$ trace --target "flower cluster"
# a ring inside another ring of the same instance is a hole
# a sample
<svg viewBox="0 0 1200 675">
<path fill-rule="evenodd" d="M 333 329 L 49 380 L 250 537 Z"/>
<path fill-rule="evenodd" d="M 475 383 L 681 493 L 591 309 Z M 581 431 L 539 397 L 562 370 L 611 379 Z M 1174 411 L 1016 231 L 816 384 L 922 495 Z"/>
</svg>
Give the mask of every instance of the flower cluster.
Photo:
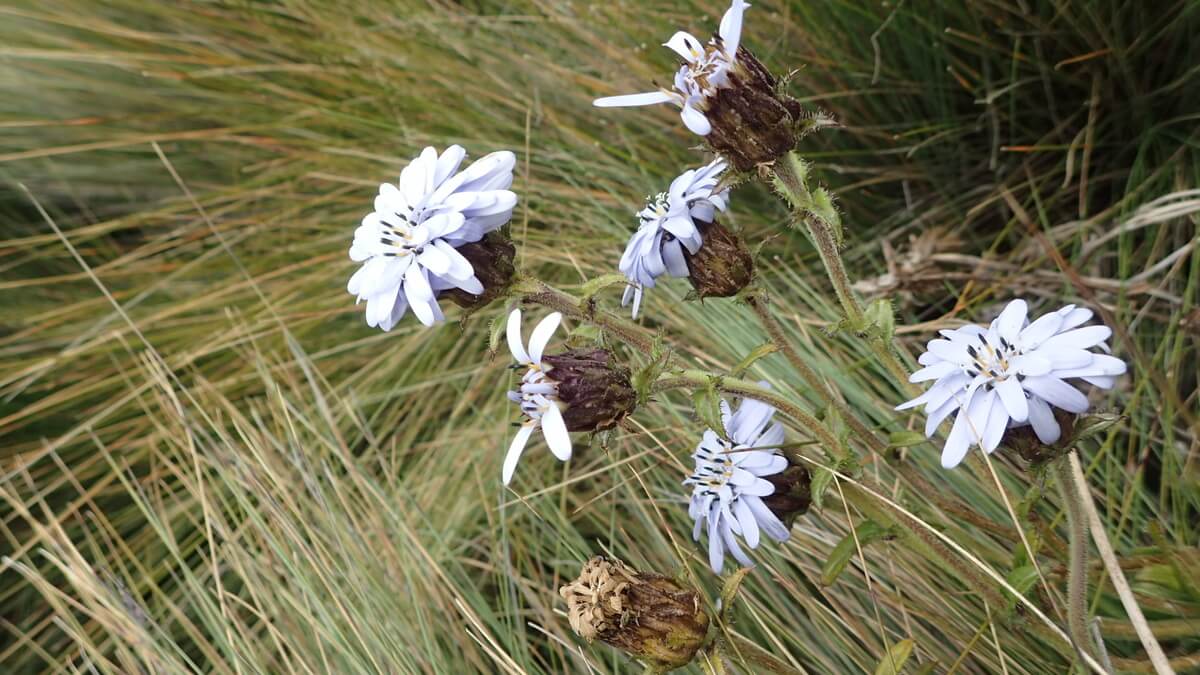
<svg viewBox="0 0 1200 675">
<path fill-rule="evenodd" d="M 477 242 L 509 221 L 518 197 L 510 190 L 515 154 L 507 151 L 491 153 L 459 171 L 467 152 L 455 144 L 439 154 L 429 146 L 400 173 L 399 185 L 381 184 L 372 212 L 363 218 L 350 249 L 350 259 L 364 264 L 349 280 L 348 291 L 366 304 L 366 323 L 387 331 L 396 325 L 410 308 L 421 322 L 428 326 L 445 319 L 436 297 L 443 291 L 454 289 L 477 296 L 486 292 L 471 261 L 461 253 L 460 248 Z"/>
<path fill-rule="evenodd" d="M 948 416 L 957 413 L 942 453 L 942 466 L 952 468 L 959 464 L 973 444 L 990 453 L 998 447 L 1007 428 L 1029 424 L 1045 445 L 1058 441 L 1061 431 L 1050 406 L 1075 414 L 1087 412 L 1088 398 L 1065 380 L 1078 379 L 1104 389 L 1112 388 L 1116 376 L 1125 373 L 1126 363 L 1111 355 L 1089 351 L 1094 347 L 1106 352 L 1111 330 L 1101 325 L 1082 326 L 1092 318 L 1092 311 L 1070 305 L 1028 322 L 1026 301 L 1018 299 L 1011 301 L 989 326 L 969 325 L 953 330 L 941 330 L 941 338 L 930 341 L 918 362 L 925 367 L 910 376 L 911 382 L 935 381 L 928 391 L 896 408 L 902 410 L 923 405 L 927 416 L 925 434 L 930 437 Z"/>
<path fill-rule="evenodd" d="M 680 387 L 698 388 L 705 381 L 725 391 L 755 392 L 802 420 L 806 415 L 748 383 L 681 367 L 678 354 L 638 335 L 639 325 L 602 312 L 589 290 L 582 301 L 516 273 L 514 246 L 505 231 L 518 197 L 511 190 L 515 155 L 506 151 L 489 154 L 460 170 L 467 153 L 455 145 L 440 154 L 428 147 L 401 172 L 398 185 L 384 184 L 354 237 L 349 257 L 362 265 L 349 280 L 348 291 L 366 303 L 366 322 L 387 332 L 410 310 L 426 326 L 442 321 L 441 296 L 471 310 L 504 296 L 557 309 L 540 320 L 525 340 L 520 308 L 508 313 L 505 337 L 520 379 L 508 396 L 521 415 L 500 469 L 503 485 L 510 485 L 527 446 L 538 431 L 553 457 L 567 462 L 574 454 L 572 435 L 612 430 L 657 393 Z M 793 152 L 801 118 L 797 103 L 776 91 L 776 80 L 740 42 L 746 1 L 733 0 L 715 37 L 706 45 L 687 32 L 678 32 L 665 44 L 683 59 L 670 90 L 597 99 L 600 107 L 674 103 L 689 130 L 704 137 L 716 158 L 675 178 L 666 191 L 649 198 L 617 265 L 626 282 L 622 302 L 637 319 L 645 292 L 665 276 L 688 279 L 698 297 L 731 297 L 744 292 L 755 277 L 754 261 L 740 234 L 717 221 L 729 208 L 730 186 L 749 175 L 775 170 L 776 188 L 792 197 L 805 193 L 806 164 Z M 1085 413 L 1090 403 L 1075 381 L 1110 390 L 1127 365 L 1108 353 L 1109 327 L 1088 324 L 1093 312 L 1070 305 L 1029 321 L 1026 301 L 1013 299 L 988 326 L 964 325 L 930 341 L 910 382 L 933 382 L 929 389 L 896 410 L 924 407 L 926 437 L 954 415 L 940 458 L 945 468 L 958 466 L 973 446 L 995 452 L 1010 429 L 1045 448 L 1060 441 L 1067 414 Z M 746 567 L 764 539 L 787 542 L 793 522 L 817 496 L 811 476 L 794 454 L 782 454 L 786 434 L 773 406 L 748 396 L 734 410 L 726 400 L 719 401 L 720 423 L 704 431 L 692 457 L 695 469 L 683 482 L 691 491 L 688 507 L 696 543 L 707 537 L 708 564 L 719 575 L 728 556 Z M 571 626 L 583 639 L 611 643 L 661 669 L 686 665 L 707 642 L 709 618 L 697 593 L 662 575 L 641 573 L 608 558 L 593 558 L 577 580 L 561 588 Z M 649 353 L 636 378 L 614 351 L 589 341 L 584 330 L 570 335 L 570 348 L 547 351 L 565 315 L 586 322 Z M 784 351 L 809 382 L 821 376 L 807 372 L 761 304 L 755 305 L 776 349 Z M 796 211 L 837 216 L 827 192 Z M 697 411 L 705 419 L 715 416 L 711 391 L 697 393 Z M 817 384 L 818 392 L 834 407 L 843 405 Z M 813 436 L 840 444 L 827 429 Z M 1030 452 L 1040 462 L 1054 453 Z M 848 316 L 856 306 L 852 297 L 845 302 Z M 841 407 L 847 422 L 862 423 Z M 609 278 L 584 285 L 604 288 Z M 1011 437 L 1009 447 L 1026 453 Z M 750 298 L 765 298 L 760 288 Z"/>
</svg>

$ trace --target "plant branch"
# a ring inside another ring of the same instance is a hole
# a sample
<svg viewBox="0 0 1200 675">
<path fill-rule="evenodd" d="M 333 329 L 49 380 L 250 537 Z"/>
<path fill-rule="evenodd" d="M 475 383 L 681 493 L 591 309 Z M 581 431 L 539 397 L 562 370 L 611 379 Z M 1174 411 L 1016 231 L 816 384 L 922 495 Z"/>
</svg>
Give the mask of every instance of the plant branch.
<svg viewBox="0 0 1200 675">
<path fill-rule="evenodd" d="M 1087 560 L 1088 548 L 1086 524 L 1081 505 L 1081 497 L 1074 482 L 1068 461 L 1060 461 L 1054 466 L 1069 526 L 1068 611 L 1068 628 L 1076 650 L 1095 657 L 1095 651 L 1091 642 L 1087 624 Z M 1073 450 L 1067 454 L 1075 454 Z"/>
<path fill-rule="evenodd" d="M 588 322 L 633 346 L 644 353 L 649 354 L 654 347 L 654 340 L 634 323 L 620 318 L 608 312 L 598 309 L 589 301 L 582 301 L 574 296 L 554 288 L 539 280 L 526 279 L 519 282 L 518 290 L 525 300 L 559 311 L 568 316 Z"/>
</svg>

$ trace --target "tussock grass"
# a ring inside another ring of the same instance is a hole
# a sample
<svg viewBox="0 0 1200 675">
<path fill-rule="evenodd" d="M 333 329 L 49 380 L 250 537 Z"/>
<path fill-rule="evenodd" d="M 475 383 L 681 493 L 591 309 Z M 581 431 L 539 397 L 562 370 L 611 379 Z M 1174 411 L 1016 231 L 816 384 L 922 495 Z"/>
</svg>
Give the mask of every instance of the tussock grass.
<svg viewBox="0 0 1200 675">
<path fill-rule="evenodd" d="M 666 395 L 564 467 L 532 448 L 510 493 L 497 480 L 509 433 L 506 359 L 486 357 L 488 322 L 502 307 L 432 331 L 407 321 L 386 336 L 367 329 L 344 291 L 350 234 L 375 193 L 422 145 L 464 144 L 474 156 L 502 147 L 518 152 L 520 207 L 511 227 L 526 268 L 567 287 L 612 270 L 641 199 L 704 158 L 670 110 L 594 111 L 591 97 L 639 90 L 669 74 L 670 54 L 656 45 L 678 27 L 709 31 L 725 7 L 709 2 L 179 2 L 17 2 L 0 7 L 0 288 L 6 310 L 0 322 L 0 670 L 7 672 L 617 672 L 635 668 L 605 647 L 583 647 L 568 629 L 555 589 L 590 555 L 608 550 L 638 567 L 688 575 L 713 599 L 718 587 L 690 539 L 679 484 L 700 430 L 686 398 Z M 1132 372 L 1101 405 L 1127 419 L 1083 452 L 1090 484 L 1141 605 L 1178 669 L 1200 667 L 1200 485 L 1197 480 L 1197 217 L 1200 6 L 1193 2 L 763 2 L 747 13 L 747 41 L 777 73 L 793 68 L 789 92 L 835 115 L 844 128 L 806 139 L 804 150 L 845 211 L 848 263 L 864 294 L 895 298 L 901 337 L 917 346 L 936 328 L 985 317 L 1013 295 L 1099 308 Z M 898 640 L 914 641 L 909 672 L 1065 672 L 1074 653 L 993 584 L 972 586 L 895 542 L 872 543 L 827 587 L 820 578 L 830 552 L 864 517 L 829 493 L 784 546 L 765 549 L 739 597 L 732 629 L 803 672 L 874 672 Z M 1066 525 L 1057 492 L 1005 453 L 942 472 L 930 444 L 910 448 L 897 466 L 869 457 L 860 480 L 870 482 L 1016 586 L 1062 626 Z M 748 185 L 733 198 L 733 220 L 756 242 L 775 308 L 802 354 L 869 423 L 893 432 L 909 422 L 890 411 L 903 394 L 857 339 L 825 333 L 839 313 L 813 250 L 766 191 Z M 702 366 L 727 370 L 766 339 L 747 308 L 724 300 L 682 304 L 683 288 L 671 284 L 648 295 L 647 320 Z M 1139 643 L 1098 564 L 1088 586 L 1109 654 L 1120 669 L 1146 669 Z M 750 374 L 818 406 L 778 354 L 755 363 Z M 1034 547 L 1046 584 L 1033 577 L 1017 527 Z"/>
</svg>

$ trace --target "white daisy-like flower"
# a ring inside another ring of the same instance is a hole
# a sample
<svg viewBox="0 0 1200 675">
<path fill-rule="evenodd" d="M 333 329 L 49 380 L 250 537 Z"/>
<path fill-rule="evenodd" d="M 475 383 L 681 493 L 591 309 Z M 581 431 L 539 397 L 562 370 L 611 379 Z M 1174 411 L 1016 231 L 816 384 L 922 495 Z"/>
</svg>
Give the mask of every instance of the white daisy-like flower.
<svg viewBox="0 0 1200 675">
<path fill-rule="evenodd" d="M 1066 380 L 1079 379 L 1103 389 L 1112 389 L 1116 377 L 1126 372 L 1126 363 L 1112 355 L 1088 351 L 1095 346 L 1107 353 L 1111 329 L 1103 325 L 1081 326 L 1094 316 L 1090 310 L 1069 305 L 1028 322 L 1026 301 L 1018 299 L 1011 301 L 987 329 L 977 324 L 940 332 L 943 338 L 931 340 L 918 360 L 924 367 L 909 378 L 913 382 L 935 381 L 931 388 L 918 397 L 897 407 L 898 411 L 924 404 L 927 417 L 925 432 L 929 437 L 951 413 L 958 412 L 942 452 L 942 466 L 952 468 L 959 464 L 973 444 L 990 453 L 998 447 L 1007 427 L 1030 425 L 1042 443 L 1055 443 L 1062 433 L 1050 406 L 1079 415 L 1090 407 L 1086 396 Z"/>
<path fill-rule="evenodd" d="M 717 210 L 724 211 L 728 204 L 728 188 L 716 191 L 722 173 L 727 166 L 724 160 L 718 159 L 702 167 L 686 171 L 674 180 L 667 191 L 649 199 L 646 207 L 638 213 L 641 224 L 628 243 L 619 263 L 619 269 L 629 280 L 622 301 L 623 307 L 633 301 L 632 317 L 637 318 L 644 288 L 654 288 L 657 277 L 666 274 L 676 277 L 687 277 L 689 272 L 683 249 L 694 255 L 702 246 L 702 238 L 696 222 L 713 222 Z"/>
<path fill-rule="evenodd" d="M 772 449 L 781 445 L 784 439 L 784 428 L 779 422 L 771 423 L 775 408 L 761 402 L 744 398 L 736 413 L 731 413 L 727 402 L 721 401 L 722 420 L 729 441 L 708 429 L 694 454 L 695 471 L 684 483 L 694 486 L 688 512 L 695 522 L 694 539 L 699 542 L 703 530 L 707 529 L 709 562 L 715 573 L 721 573 L 727 549 L 742 566 L 753 566 L 752 562 L 736 540 L 741 537 L 750 548 L 758 548 L 762 531 L 779 543 L 788 539 L 789 530 L 761 499 L 775 493 L 775 486 L 763 477 L 781 473 L 788 468 L 788 461 Z"/>
<path fill-rule="evenodd" d="M 526 350 L 521 333 L 521 311 L 515 308 L 509 315 L 507 326 L 507 340 L 511 353 L 518 363 L 526 367 L 519 389 L 508 393 L 509 399 L 518 404 L 525 418 L 511 444 L 503 464 L 502 477 L 504 485 L 509 485 L 525 446 L 535 429 L 540 429 L 552 453 L 562 462 L 570 459 L 572 452 L 571 441 L 557 395 L 557 383 L 546 375 L 547 367 L 542 361 L 544 350 L 563 317 L 557 311 L 545 317 L 533 330 Z"/>
<path fill-rule="evenodd" d="M 593 104 L 598 107 L 618 107 L 650 105 L 669 102 L 681 108 L 682 121 L 693 133 L 704 136 L 711 132 L 712 127 L 704 112 L 706 100 L 722 87 L 727 86 L 729 72 L 735 65 L 741 34 L 744 10 L 751 5 L 742 0 L 734 0 L 723 17 L 717 34 L 707 46 L 689 33 L 679 30 L 665 45 L 684 59 L 684 63 L 674 77 L 674 89 L 596 99 Z"/>
<path fill-rule="evenodd" d="M 365 264 L 349 279 L 348 291 L 367 303 L 366 318 L 368 325 L 389 331 L 410 309 L 426 327 L 445 319 L 435 297 L 440 291 L 455 287 L 476 295 L 484 290 L 470 262 L 455 249 L 478 240 L 509 221 L 518 197 L 510 190 L 515 156 L 509 151 L 494 152 L 475 161 L 463 171 L 458 170 L 466 154 L 463 148 L 454 144 L 439 155 L 429 146 L 400 173 L 399 185 L 382 184 L 374 203 L 374 211 L 362 219 L 349 252 L 351 259 Z"/>
</svg>

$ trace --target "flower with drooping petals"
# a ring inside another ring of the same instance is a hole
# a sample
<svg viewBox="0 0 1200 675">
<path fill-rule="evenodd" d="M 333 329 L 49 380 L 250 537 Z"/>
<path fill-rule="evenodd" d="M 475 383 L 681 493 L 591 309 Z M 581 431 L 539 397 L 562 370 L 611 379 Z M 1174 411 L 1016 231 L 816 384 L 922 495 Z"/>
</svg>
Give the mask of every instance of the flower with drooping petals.
<svg viewBox="0 0 1200 675">
<path fill-rule="evenodd" d="M 1051 406 L 1076 414 L 1086 412 L 1089 406 L 1087 397 L 1067 380 L 1078 379 L 1103 389 L 1113 388 L 1116 377 L 1127 371 L 1125 362 L 1108 354 L 1089 351 L 1093 346 L 1108 353 L 1106 342 L 1112 331 L 1103 325 L 1082 326 L 1094 315 L 1090 310 L 1069 305 L 1028 322 L 1026 301 L 1018 299 L 1009 303 L 987 329 L 977 324 L 940 332 L 943 338 L 931 340 L 918 362 L 925 367 L 910 376 L 911 382 L 935 381 L 931 389 L 898 407 L 898 411 L 924 404 L 927 417 L 925 432 L 929 437 L 950 414 L 958 412 L 942 452 L 942 466 L 951 469 L 960 463 L 972 445 L 980 445 L 988 454 L 997 448 L 1009 427 L 1030 425 L 1042 443 L 1051 444 L 1059 439 L 1061 431 Z"/>
<path fill-rule="evenodd" d="M 753 563 L 736 540 L 741 537 L 750 548 L 757 548 L 763 532 L 776 541 L 787 541 L 790 529 L 764 503 L 763 498 L 774 493 L 776 488 L 767 477 L 782 473 L 788 468 L 788 460 L 774 451 L 785 439 L 782 424 L 770 422 L 776 409 L 765 403 L 744 398 L 736 413 L 731 413 L 728 403 L 721 400 L 722 420 L 728 440 L 708 429 L 694 454 L 695 471 L 684 483 L 694 486 L 688 512 L 695 522 L 694 539 L 699 542 L 703 531 L 707 528 L 709 563 L 715 573 L 722 572 L 726 550 L 742 565 L 752 567 Z"/>
<path fill-rule="evenodd" d="M 723 17 L 718 33 L 706 46 L 688 32 L 679 31 L 665 45 L 681 56 L 683 62 L 674 77 L 673 87 L 645 93 L 601 98 L 594 101 L 597 107 L 620 107 L 672 103 L 680 108 L 683 121 L 689 130 L 703 137 L 713 151 L 727 160 L 735 171 L 744 172 L 770 165 L 795 147 L 798 137 L 824 124 L 806 114 L 800 103 L 780 91 L 777 80 L 741 42 L 743 16 L 748 4 L 743 0 L 734 0 Z"/>
<path fill-rule="evenodd" d="M 485 291 L 471 263 L 456 249 L 479 240 L 509 221 L 518 197 L 510 191 L 515 155 L 509 151 L 495 152 L 481 158 L 460 172 L 460 166 L 466 154 L 463 148 L 454 144 L 439 155 L 429 146 L 401 172 L 398 185 L 382 184 L 374 204 L 375 210 L 363 219 L 350 249 L 350 259 L 363 264 L 348 282 L 348 291 L 367 303 L 366 318 L 368 325 L 390 331 L 409 309 L 428 327 L 444 318 L 436 298 L 442 290 L 458 289 L 477 296 Z"/>
<path fill-rule="evenodd" d="M 711 132 L 712 126 L 704 112 L 706 101 L 720 87 L 727 86 L 730 72 L 736 64 L 744 11 L 750 5 L 743 0 L 734 0 L 722 19 L 718 33 L 707 47 L 689 33 L 680 30 L 664 45 L 678 54 L 685 61 L 674 77 L 674 90 L 663 89 L 653 92 L 600 98 L 593 102 L 598 107 L 616 107 L 639 106 L 670 102 L 680 107 L 683 123 L 695 134 L 705 136 Z"/>
<path fill-rule="evenodd" d="M 518 404 L 525 418 L 511 444 L 503 464 L 502 477 L 505 486 L 510 483 L 525 446 L 535 429 L 540 429 L 552 453 L 563 462 L 571 458 L 572 450 L 571 442 L 558 399 L 558 384 L 547 375 L 547 367 L 543 362 L 544 349 L 561 321 L 562 315 L 556 311 L 545 317 L 533 330 L 526 350 L 521 333 L 521 313 L 519 309 L 510 312 L 507 325 L 507 341 L 512 354 L 519 364 L 526 366 L 519 389 L 508 393 L 509 399 Z"/>
<path fill-rule="evenodd" d="M 637 393 L 633 387 L 629 369 L 619 364 L 612 353 L 602 348 L 577 348 L 554 354 L 544 354 L 545 348 L 562 318 L 558 312 L 550 314 L 535 327 L 526 350 L 522 342 L 520 310 L 513 310 L 508 319 L 507 332 L 508 344 L 515 359 L 527 368 L 518 390 L 509 392 L 509 398 L 520 406 L 525 419 L 511 445 L 503 466 L 503 480 L 506 485 L 510 482 L 523 450 L 534 430 L 540 428 L 552 453 L 563 462 L 571 458 L 572 450 L 569 432 L 593 432 L 611 429 L 633 412 L 637 402 Z"/>
<path fill-rule="evenodd" d="M 703 242 L 698 223 L 714 222 L 716 210 L 725 211 L 728 203 L 728 188 L 717 190 L 721 175 L 727 166 L 723 160 L 718 159 L 700 168 L 688 170 L 673 180 L 668 191 L 649 199 L 646 207 L 638 213 L 641 224 L 628 243 L 619 263 L 619 269 L 629 280 L 622 301 L 623 306 L 633 302 L 633 318 L 637 317 L 644 289 L 654 287 L 658 277 L 666 273 L 677 278 L 690 275 L 684 252 L 694 254 L 701 248 Z"/>
</svg>

